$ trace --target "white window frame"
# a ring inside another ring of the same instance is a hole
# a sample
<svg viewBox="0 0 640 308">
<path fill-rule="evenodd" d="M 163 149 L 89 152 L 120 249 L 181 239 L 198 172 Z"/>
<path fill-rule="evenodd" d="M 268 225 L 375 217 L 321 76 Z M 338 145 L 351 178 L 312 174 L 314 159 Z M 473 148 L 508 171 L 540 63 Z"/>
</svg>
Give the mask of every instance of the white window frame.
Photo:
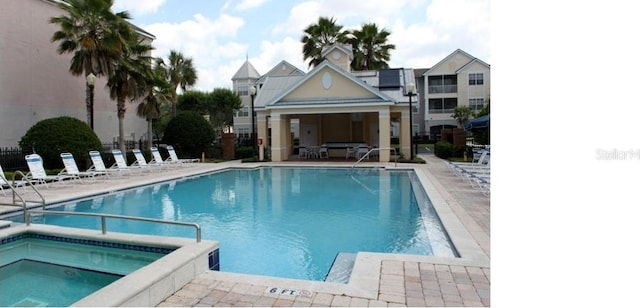
<svg viewBox="0 0 640 308">
<path fill-rule="evenodd" d="M 475 85 L 484 85 L 484 73 L 469 73 L 468 77 L 470 86 Z"/>
</svg>

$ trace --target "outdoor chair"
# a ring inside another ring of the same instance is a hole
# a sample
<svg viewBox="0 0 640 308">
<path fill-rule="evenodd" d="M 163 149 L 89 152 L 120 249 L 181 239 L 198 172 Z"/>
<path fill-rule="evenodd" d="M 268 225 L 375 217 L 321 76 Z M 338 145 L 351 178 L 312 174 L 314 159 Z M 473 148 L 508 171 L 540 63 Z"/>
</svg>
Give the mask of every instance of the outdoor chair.
<svg viewBox="0 0 640 308">
<path fill-rule="evenodd" d="M 194 158 L 196 159 L 182 159 L 178 157 L 173 146 L 170 145 L 166 147 L 168 152 L 170 156 L 167 160 L 168 161 L 183 163 L 196 163 L 200 162 L 200 159 Z"/>
<path fill-rule="evenodd" d="M 34 184 L 42 184 L 45 188 L 49 188 L 49 183 L 63 185 L 63 181 L 77 178 L 77 176 L 67 175 L 47 175 L 43 165 L 43 161 L 40 155 L 36 154 L 30 154 L 25 156 L 26 161 L 30 171 L 25 175 L 25 180 L 29 181 Z"/>
<path fill-rule="evenodd" d="M 57 175 L 62 176 L 66 175 L 71 176 L 78 180 L 78 181 L 83 182 L 83 178 L 87 178 L 92 182 L 96 181 L 95 175 L 107 175 L 107 171 L 102 171 L 88 170 L 83 172 L 79 171 L 79 169 L 73 156 L 71 153 L 61 153 L 60 156 L 65 168 Z"/>
</svg>

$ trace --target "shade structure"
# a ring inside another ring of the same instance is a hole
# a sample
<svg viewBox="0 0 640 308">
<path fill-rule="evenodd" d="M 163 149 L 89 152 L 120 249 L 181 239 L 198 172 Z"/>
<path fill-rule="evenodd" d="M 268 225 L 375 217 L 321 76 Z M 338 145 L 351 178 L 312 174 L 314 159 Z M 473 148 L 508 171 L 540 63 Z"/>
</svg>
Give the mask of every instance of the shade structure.
<svg viewBox="0 0 640 308">
<path fill-rule="evenodd" d="M 490 115 L 485 115 L 468 121 L 464 128 L 466 129 L 464 130 L 470 130 L 484 128 L 488 128 L 490 124 Z"/>
</svg>

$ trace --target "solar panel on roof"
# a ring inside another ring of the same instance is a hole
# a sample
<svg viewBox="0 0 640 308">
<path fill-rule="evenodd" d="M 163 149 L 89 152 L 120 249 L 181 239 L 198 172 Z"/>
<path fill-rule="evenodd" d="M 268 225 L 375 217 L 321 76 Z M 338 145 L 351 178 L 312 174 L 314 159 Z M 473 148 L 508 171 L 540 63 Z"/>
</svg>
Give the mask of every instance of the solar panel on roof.
<svg viewBox="0 0 640 308">
<path fill-rule="evenodd" d="M 378 79 L 379 77 L 379 82 L 378 87 L 381 88 L 397 88 L 401 87 L 400 78 L 400 70 L 398 69 L 387 69 L 385 70 L 381 70 L 380 69 Z"/>
</svg>

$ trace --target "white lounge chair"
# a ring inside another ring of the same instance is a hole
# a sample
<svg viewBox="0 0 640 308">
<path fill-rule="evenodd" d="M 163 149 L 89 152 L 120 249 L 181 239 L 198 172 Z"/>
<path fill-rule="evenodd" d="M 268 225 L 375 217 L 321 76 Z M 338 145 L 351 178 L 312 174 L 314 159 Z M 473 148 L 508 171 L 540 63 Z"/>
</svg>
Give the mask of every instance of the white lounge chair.
<svg viewBox="0 0 640 308">
<path fill-rule="evenodd" d="M 14 189 L 20 187 L 24 187 L 26 193 L 26 186 L 30 184 L 31 183 L 25 180 L 18 180 L 14 178 L 14 179 L 10 181 L 10 180 L 5 177 L 4 172 L 1 165 L 0 166 L 0 191 L 2 191 L 2 194 L 6 196 L 6 194 L 5 189 L 9 189 L 13 188 Z M 23 173 L 19 172 L 17 173 L 21 174 Z"/>
<path fill-rule="evenodd" d="M 160 166 L 167 166 L 165 167 L 177 166 L 178 162 L 176 161 L 172 161 L 171 162 L 170 157 L 165 160 L 163 160 L 158 148 L 154 147 L 151 147 L 150 150 L 152 154 L 153 158 L 150 162 L 150 164 L 156 164 Z"/>
<path fill-rule="evenodd" d="M 178 158 L 178 157 L 173 147 L 174 146 L 167 146 L 167 150 L 170 156 L 169 156 L 168 160 L 173 162 L 186 163 L 196 163 L 200 162 L 200 159 L 195 158 L 191 159 L 182 159 Z"/>
<path fill-rule="evenodd" d="M 40 155 L 36 154 L 30 154 L 25 156 L 30 172 L 25 176 L 25 180 L 29 181 L 35 184 L 43 184 L 44 188 L 49 188 L 48 183 L 64 185 L 63 181 L 76 178 L 76 176 L 66 175 L 47 175 L 43 165 L 43 161 Z"/>
<path fill-rule="evenodd" d="M 153 161 L 153 159 L 151 162 L 147 163 L 146 159 L 142 153 L 139 149 L 133 149 L 132 151 L 136 159 L 136 161 L 129 166 L 132 167 L 138 167 L 143 171 L 157 171 L 162 165 Z"/>
<path fill-rule="evenodd" d="M 90 151 L 89 154 L 93 164 L 87 171 L 104 172 L 109 178 L 113 175 L 117 175 L 119 176 L 124 174 L 122 173 L 132 174 L 130 170 L 123 170 L 115 168 L 111 169 L 106 168 L 106 167 L 99 151 Z"/>
<path fill-rule="evenodd" d="M 123 170 L 128 170 L 132 175 L 135 170 L 137 173 L 141 173 L 145 167 L 137 166 L 129 166 L 126 162 L 122 152 L 118 149 L 113 149 L 112 152 L 115 162 L 115 164 L 110 167 L 110 169 Z"/>
<path fill-rule="evenodd" d="M 62 160 L 65 167 L 58 175 L 61 176 L 67 175 L 75 177 L 78 181 L 83 182 L 83 177 L 88 179 L 92 182 L 96 181 L 95 175 L 107 175 L 107 171 L 101 171 L 89 170 L 82 172 L 78 169 L 75 159 L 71 153 L 61 153 L 60 156 Z"/>
</svg>

